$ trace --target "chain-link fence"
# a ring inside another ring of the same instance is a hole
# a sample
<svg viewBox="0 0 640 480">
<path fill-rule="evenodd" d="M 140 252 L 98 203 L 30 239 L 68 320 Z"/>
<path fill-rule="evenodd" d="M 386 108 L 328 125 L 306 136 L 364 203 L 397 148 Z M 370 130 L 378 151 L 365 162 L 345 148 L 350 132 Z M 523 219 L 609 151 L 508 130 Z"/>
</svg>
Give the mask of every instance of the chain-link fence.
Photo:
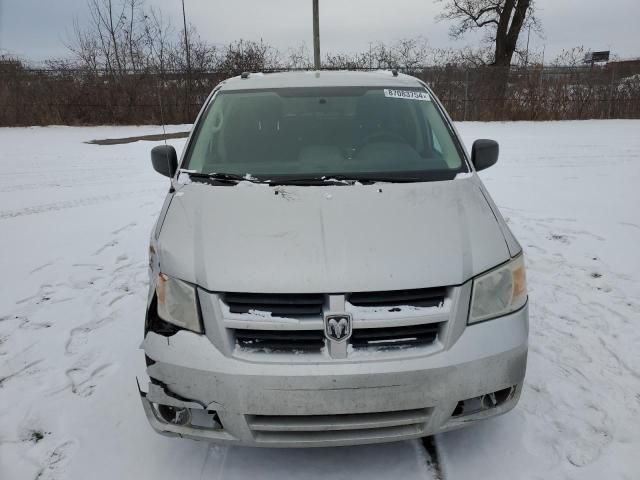
<svg viewBox="0 0 640 480">
<path fill-rule="evenodd" d="M 640 65 L 634 74 L 633 68 L 611 68 L 569 68 L 565 67 L 543 68 L 497 69 L 493 67 L 469 69 L 453 68 L 425 69 L 418 75 L 430 85 L 445 105 L 451 116 L 456 120 L 556 120 L 604 118 L 640 118 Z"/>
<path fill-rule="evenodd" d="M 189 123 L 193 121 L 206 96 L 227 75 L 215 72 L 200 72 L 128 73 L 115 76 L 101 72 L 70 69 L 48 69 L 4 68 L 0 64 L 0 126 L 64 124 L 71 125 Z M 472 68 L 452 67 L 427 67 L 408 72 L 427 82 L 443 102 L 454 120 L 551 120 L 605 118 L 640 118 L 640 65 L 620 66 L 610 65 L 591 69 L 587 67 L 521 68 L 502 69 L 493 67 Z"/>
</svg>

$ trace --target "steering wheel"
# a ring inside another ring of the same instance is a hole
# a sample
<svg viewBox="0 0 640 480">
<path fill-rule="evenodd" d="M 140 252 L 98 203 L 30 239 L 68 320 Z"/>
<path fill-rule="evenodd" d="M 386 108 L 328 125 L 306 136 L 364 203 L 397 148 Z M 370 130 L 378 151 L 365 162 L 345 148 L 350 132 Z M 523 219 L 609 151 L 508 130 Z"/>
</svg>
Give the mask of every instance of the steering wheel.
<svg viewBox="0 0 640 480">
<path fill-rule="evenodd" d="M 361 149 L 365 146 L 370 143 L 374 143 L 377 141 L 388 141 L 400 143 L 406 143 L 405 138 L 399 134 L 389 131 L 377 131 L 379 132 L 374 132 L 366 136 L 358 145 L 353 148 L 351 158 L 354 158 Z"/>
</svg>

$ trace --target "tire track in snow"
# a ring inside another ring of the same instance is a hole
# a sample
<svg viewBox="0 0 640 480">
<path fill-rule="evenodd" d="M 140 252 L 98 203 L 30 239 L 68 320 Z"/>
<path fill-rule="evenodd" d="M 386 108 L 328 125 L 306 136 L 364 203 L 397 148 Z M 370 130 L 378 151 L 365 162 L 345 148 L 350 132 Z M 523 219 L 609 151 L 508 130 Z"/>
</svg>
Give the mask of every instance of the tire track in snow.
<svg viewBox="0 0 640 480">
<path fill-rule="evenodd" d="M 435 436 L 430 436 L 421 438 L 421 444 L 427 456 L 427 469 L 430 470 L 431 476 L 426 478 L 433 478 L 436 480 L 444 480 L 444 476 L 442 470 Z"/>
<path fill-rule="evenodd" d="M 152 192 L 162 192 L 157 189 L 148 189 L 104 195 L 64 201 L 24 208 L 22 209 L 0 211 L 0 220 L 4 220 L 17 217 L 67 209 L 81 207 L 97 205 L 107 202 L 128 199 L 134 196 L 142 196 Z"/>
</svg>

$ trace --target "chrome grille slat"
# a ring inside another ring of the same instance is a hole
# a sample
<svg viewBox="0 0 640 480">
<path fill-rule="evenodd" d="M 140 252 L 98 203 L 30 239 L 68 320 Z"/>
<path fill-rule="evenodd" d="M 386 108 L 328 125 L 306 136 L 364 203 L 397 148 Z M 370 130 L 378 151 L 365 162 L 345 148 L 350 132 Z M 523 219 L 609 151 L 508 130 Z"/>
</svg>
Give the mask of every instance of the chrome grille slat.
<svg viewBox="0 0 640 480">
<path fill-rule="evenodd" d="M 278 304 L 277 306 L 273 304 L 262 304 L 255 303 L 251 304 L 230 304 L 230 313 L 249 313 L 251 310 L 269 312 L 274 316 L 287 316 L 312 315 L 321 313 L 321 306 L 319 307 L 312 305 L 294 305 Z"/>
<path fill-rule="evenodd" d="M 322 314 L 322 309 L 324 302 L 324 294 L 281 294 L 227 293 L 222 296 L 231 313 L 248 313 L 252 310 L 270 312 L 273 316 L 280 316 L 284 317 L 291 316 L 318 315 Z"/>
<path fill-rule="evenodd" d="M 351 343 L 354 348 L 371 347 L 391 347 L 415 345 L 428 344 L 433 343 L 437 337 L 440 326 L 439 324 L 426 324 L 404 327 L 398 327 L 359 329 L 354 330 L 351 339 Z"/>
<path fill-rule="evenodd" d="M 294 351 L 319 352 L 324 345 L 324 336 L 322 330 L 254 330 L 236 329 L 234 331 L 236 342 L 240 347 L 245 348 L 290 352 Z"/>
<path fill-rule="evenodd" d="M 364 292 L 355 292 L 348 295 L 348 301 L 353 305 L 363 307 L 390 306 L 388 307 L 400 306 L 429 307 L 441 305 L 446 295 L 446 287 L 434 287 L 436 288 L 417 289 L 386 291 Z"/>
</svg>

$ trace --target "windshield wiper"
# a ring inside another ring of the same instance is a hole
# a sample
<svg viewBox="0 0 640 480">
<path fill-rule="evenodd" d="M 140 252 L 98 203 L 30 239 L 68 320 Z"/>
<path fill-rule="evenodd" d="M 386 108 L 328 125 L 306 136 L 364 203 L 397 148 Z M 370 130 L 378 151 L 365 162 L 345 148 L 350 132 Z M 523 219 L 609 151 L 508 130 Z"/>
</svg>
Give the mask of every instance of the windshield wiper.
<svg viewBox="0 0 640 480">
<path fill-rule="evenodd" d="M 236 184 L 242 181 L 247 181 L 255 183 L 263 183 L 263 181 L 253 177 L 248 174 L 243 176 L 238 174 L 228 173 L 208 173 L 192 172 L 184 170 L 181 170 L 181 173 L 185 173 L 191 178 L 198 179 L 211 180 L 231 183 Z"/>
<path fill-rule="evenodd" d="M 394 183 L 405 183 L 420 182 L 424 182 L 425 180 L 424 178 L 416 177 L 407 177 L 385 176 L 370 176 L 359 179 L 360 182 L 365 183 L 375 183 L 379 182 Z"/>
<path fill-rule="evenodd" d="M 376 176 L 361 176 L 339 175 L 327 175 L 329 176 L 313 177 L 287 178 L 285 177 L 280 179 L 267 181 L 271 185 L 301 185 L 305 186 L 312 185 L 352 185 L 356 183 L 367 184 L 372 184 L 378 182 L 400 183 L 417 182 L 424 181 L 424 179 L 413 177 Z"/>
<path fill-rule="evenodd" d="M 352 185 L 357 182 L 366 183 L 369 179 L 343 175 L 328 175 L 330 176 L 310 177 L 284 177 L 279 179 L 267 181 L 271 185 L 299 185 L 304 186 L 327 185 Z"/>
<path fill-rule="evenodd" d="M 294 177 L 284 177 L 267 180 L 256 178 L 248 174 L 244 175 L 229 173 L 211 173 L 191 172 L 187 170 L 180 171 L 196 181 L 200 179 L 203 181 L 228 183 L 234 185 L 240 182 L 245 181 L 256 183 L 264 183 L 271 186 L 286 185 L 312 186 L 335 185 L 353 185 L 357 183 L 368 185 L 379 182 L 398 183 L 421 182 L 426 180 L 424 178 L 412 177 L 366 175 L 361 176 L 355 175 L 343 175 L 341 174 L 333 175 Z"/>
<path fill-rule="evenodd" d="M 302 178 L 287 178 L 275 180 L 271 180 L 268 182 L 270 186 L 288 185 L 293 186 L 317 186 L 339 184 L 346 184 L 345 182 L 337 181 L 332 181 L 324 180 L 320 178 L 300 177 Z"/>
</svg>

